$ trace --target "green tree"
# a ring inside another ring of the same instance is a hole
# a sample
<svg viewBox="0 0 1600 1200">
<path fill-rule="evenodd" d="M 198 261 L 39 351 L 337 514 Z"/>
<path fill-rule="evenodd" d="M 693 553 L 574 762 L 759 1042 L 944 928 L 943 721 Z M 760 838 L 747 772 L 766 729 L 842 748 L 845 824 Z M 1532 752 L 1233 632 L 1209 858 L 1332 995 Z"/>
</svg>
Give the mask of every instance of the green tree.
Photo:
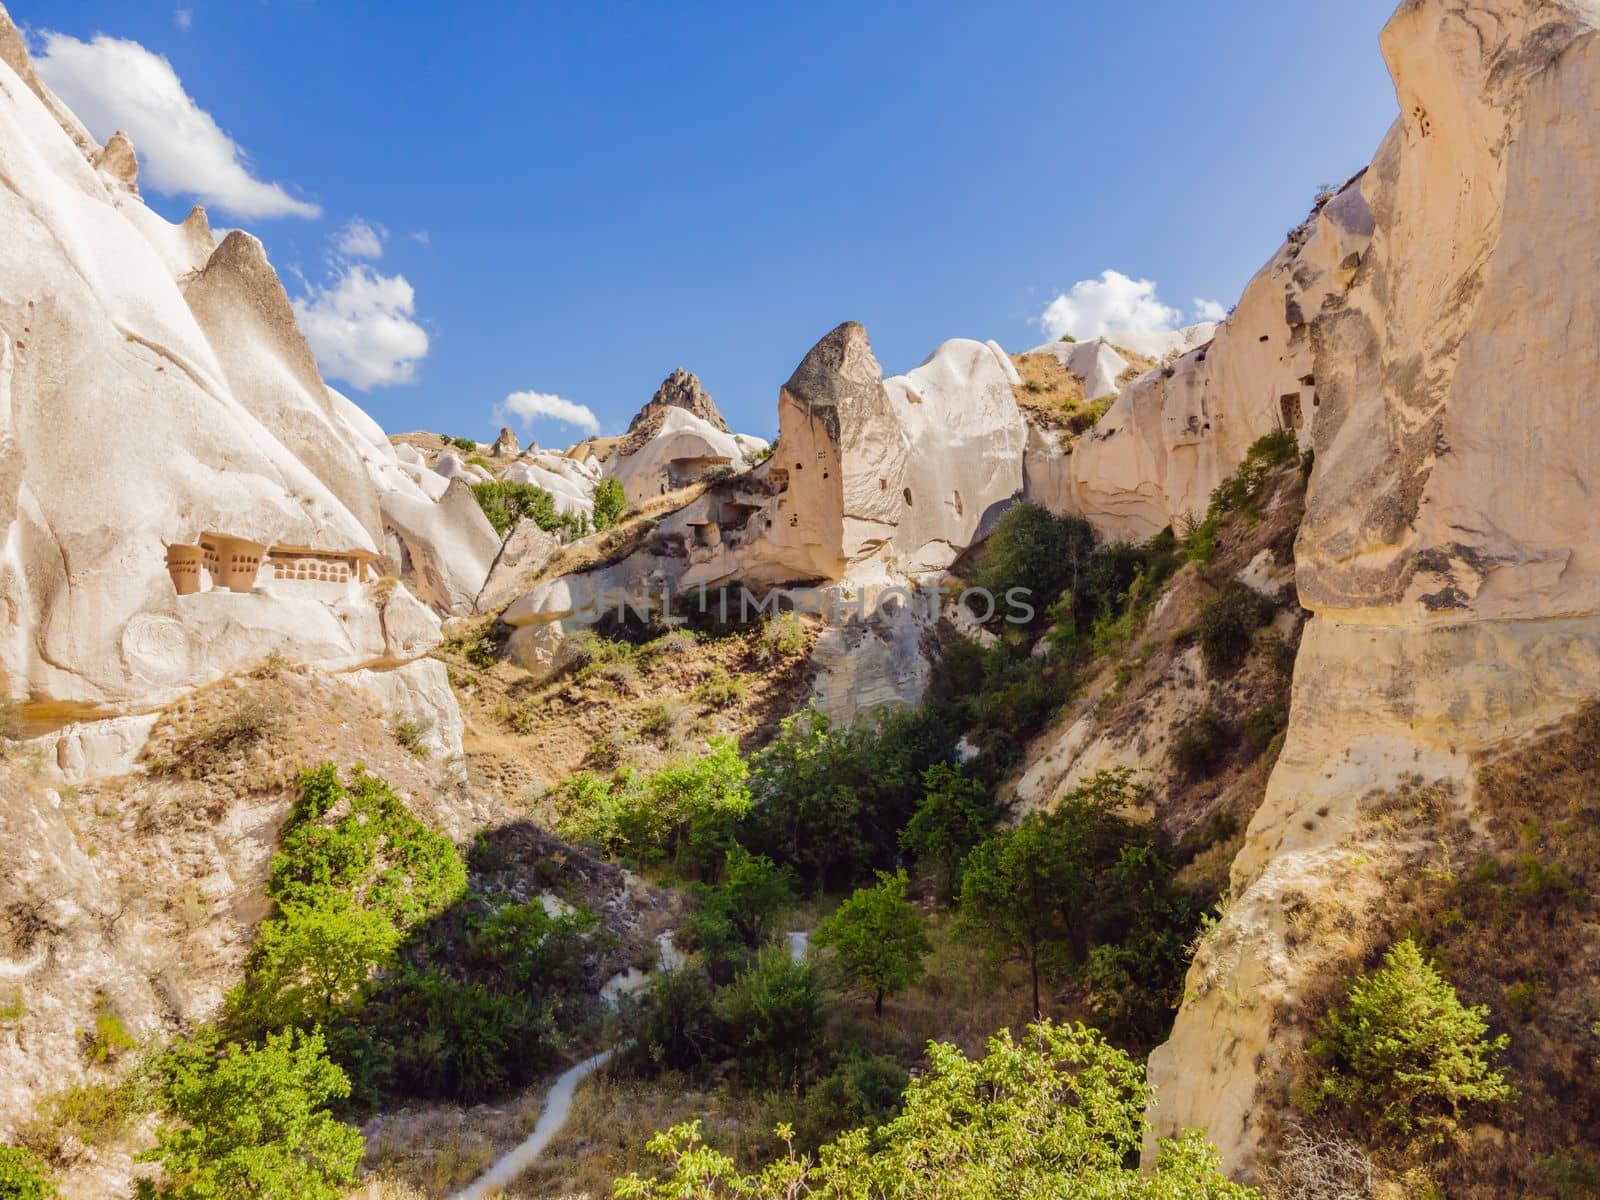
<svg viewBox="0 0 1600 1200">
<path fill-rule="evenodd" d="M 924 798 L 899 836 L 902 847 L 912 855 L 920 869 L 930 877 L 943 897 L 959 895 L 962 867 L 969 852 L 991 833 L 998 815 L 985 784 L 965 774 L 959 766 L 947 763 L 934 763 L 923 775 Z"/>
<path fill-rule="evenodd" d="M 596 531 L 611 528 L 619 522 L 626 511 L 627 503 L 623 485 L 615 478 L 602 480 L 597 486 L 594 497 L 593 524 Z"/>
<path fill-rule="evenodd" d="M 1309 1052 L 1321 1069 L 1311 1088 L 1311 1106 L 1333 1105 L 1376 1120 L 1395 1133 L 1431 1141 L 1441 1141 L 1457 1128 L 1464 1108 L 1508 1101 L 1513 1091 L 1492 1061 L 1509 1044 L 1508 1036 L 1488 1037 L 1488 1008 L 1463 1006 L 1453 986 L 1425 959 L 1416 943 L 1407 936 L 1389 949 L 1380 970 L 1353 980 L 1344 1003 L 1328 1015 Z"/>
<path fill-rule="evenodd" d="M 729 1044 L 737 1057 L 740 1076 L 747 1085 L 792 1088 L 800 1086 L 823 1041 L 826 1017 L 821 985 L 815 969 L 806 962 L 794 962 L 785 946 L 765 948 L 718 998 L 718 1015 L 727 1027 Z"/>
<path fill-rule="evenodd" d="M 1103 1197 L 1121 1200 L 1253 1200 L 1258 1194 L 1221 1176 L 1216 1153 L 1193 1131 L 1160 1144 L 1152 1171 L 1142 1174 L 1135 1160 L 1148 1129 L 1145 1113 L 1151 1096 L 1140 1066 L 1084 1026 L 1059 1026 L 1048 1023 L 1031 1024 L 1016 1042 L 1006 1030 L 992 1038 L 984 1058 L 970 1060 L 955 1046 L 931 1043 L 928 1070 L 906 1088 L 901 1114 L 872 1130 L 856 1128 L 823 1147 L 814 1161 L 790 1153 L 755 1176 L 741 1174 L 732 1159 L 703 1145 L 697 1122 L 678 1126 L 652 1139 L 648 1149 L 667 1164 L 669 1175 L 651 1182 L 633 1174 L 615 1182 L 615 1195 L 626 1200 L 802 1200 L 991 1200 L 1052 1200 L 1059 1197 Z M 792 1131 L 780 1125 L 779 1136 L 789 1141 Z"/>
<path fill-rule="evenodd" d="M 895 994 L 914 984 L 922 976 L 922 960 L 931 949 L 922 915 L 907 897 L 908 877 L 903 869 L 896 873 L 878 872 L 878 885 L 857 890 L 820 924 L 813 939 L 815 945 L 831 953 L 831 965 L 843 987 L 861 991 L 873 998 L 874 1013 L 881 1018 L 886 995 Z"/>
<path fill-rule="evenodd" d="M 359 1131 L 333 1118 L 326 1106 L 349 1095 L 349 1083 L 342 1071 L 325 1057 L 322 1036 L 289 1030 L 268 1037 L 261 1047 L 230 1044 L 219 1050 L 212 1039 L 198 1038 L 169 1053 L 161 1065 L 161 1099 L 172 1121 L 159 1127 L 156 1146 L 139 1157 L 162 1164 L 165 1179 L 159 1184 L 141 1183 L 141 1196 L 173 1200 L 337 1200 L 353 1182 L 365 1147 Z"/>
<path fill-rule="evenodd" d="M 402 934 L 387 916 L 353 905 L 340 898 L 312 905 L 289 902 L 277 916 L 263 923 L 246 966 L 246 980 L 228 997 L 229 1018 L 255 1034 L 288 1026 L 307 1028 L 330 1023 L 355 1002 L 373 973 L 391 963 Z"/>
<path fill-rule="evenodd" d="M 0 1144 L 0 1200 L 50 1200 L 58 1194 L 44 1165 L 28 1149 Z"/>
<path fill-rule="evenodd" d="M 301 794 L 284 827 L 280 852 L 273 859 L 267 893 L 281 906 L 300 904 L 310 906 L 352 904 L 383 914 L 403 929 L 442 911 L 466 892 L 465 863 L 448 838 L 427 828 L 383 780 L 357 769 L 347 785 L 329 763 L 304 775 Z"/>
<path fill-rule="evenodd" d="M 1040 975 L 1051 966 L 1052 952 L 1066 941 L 1066 932 L 1056 901 L 1061 894 L 1081 888 L 1075 865 L 1063 855 L 1059 840 L 1044 818 L 1036 814 L 977 846 L 968 857 L 962 883 L 960 910 L 962 922 L 971 935 L 996 956 L 1014 956 L 1029 966 L 1034 1016 L 1041 1015 Z"/>
</svg>

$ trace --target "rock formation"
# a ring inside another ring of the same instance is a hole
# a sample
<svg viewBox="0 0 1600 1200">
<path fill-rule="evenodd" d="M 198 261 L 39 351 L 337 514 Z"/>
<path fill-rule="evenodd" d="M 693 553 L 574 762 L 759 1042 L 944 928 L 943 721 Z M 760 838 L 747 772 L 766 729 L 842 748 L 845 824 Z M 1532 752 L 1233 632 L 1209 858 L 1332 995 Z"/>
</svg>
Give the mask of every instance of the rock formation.
<svg viewBox="0 0 1600 1200">
<path fill-rule="evenodd" d="M 519 441 L 513 432 L 507 427 L 502 427 L 490 450 L 491 457 L 513 459 L 520 456 L 523 451 Z"/>
<path fill-rule="evenodd" d="M 215 249 L 202 211 L 173 226 L 145 207 L 135 191 L 137 160 L 125 135 L 101 149 L 33 74 L 19 34 L 0 10 L 0 276 L 0 529 L 6 533 L 0 572 L 0 695 L 122 703 L 160 700 L 276 650 L 337 668 L 395 655 L 385 638 L 382 597 L 356 589 L 335 598 L 265 572 L 254 590 L 208 586 L 206 562 L 185 562 L 200 584 L 180 597 L 167 553 L 216 533 L 252 545 L 370 558 L 402 572 L 429 561 L 443 579 L 422 590 L 442 607 L 471 606 L 498 545 L 480 512 L 435 506 L 364 413 L 325 386 L 259 241 L 238 231 Z M 482 532 L 495 543 L 474 557 L 440 541 Z"/>
<path fill-rule="evenodd" d="M 1280 428 L 1293 428 L 1309 439 L 1320 402 L 1310 330 L 1312 321 L 1326 306 L 1337 304 L 1355 276 L 1374 224 L 1358 177 L 1324 200 L 1249 283 L 1234 311 L 1206 341 L 1127 384 L 1104 417 L 1069 450 L 1039 430 L 1030 437 L 1027 463 L 1030 497 L 1057 511 L 1083 513 L 1107 536 L 1141 540 L 1190 515 L 1203 516 L 1212 490 L 1234 471 L 1255 439 Z M 1052 347 L 1085 382 L 1086 396 L 1095 397 L 1111 363 L 1094 343 Z M 1176 346 L 1157 335 L 1117 334 L 1115 340 L 1133 350 L 1162 360 Z M 1187 342 L 1205 333 L 1206 326 L 1184 331 Z"/>
<path fill-rule="evenodd" d="M 622 482 L 628 503 L 637 505 L 694 483 L 718 469 L 733 472 L 746 470 L 767 445 L 760 439 L 731 433 L 714 402 L 695 375 L 678 368 L 663 381 L 650 401 L 637 413 L 605 462 L 605 474 Z"/>
<path fill-rule="evenodd" d="M 1351 970 L 1319 944 L 1295 946 L 1286 925 L 1294 897 L 1312 896 L 1325 921 L 1384 919 L 1382 894 L 1403 848 L 1360 816 L 1363 799 L 1435 785 L 1470 820 L 1475 804 L 1472 760 L 1572 711 L 1600 691 L 1600 547 L 1590 482 L 1600 474 L 1600 432 L 1592 418 L 1593 362 L 1572 348 L 1595 338 L 1600 286 L 1588 269 L 1589 175 L 1600 161 L 1600 12 L 1578 0 L 1406 0 L 1381 37 L 1403 114 L 1341 212 L 1373 214 L 1371 247 L 1346 251 L 1356 220 L 1334 231 L 1312 270 L 1321 274 L 1360 254 L 1354 281 L 1328 304 L 1304 308 L 1316 382 L 1315 468 L 1296 554 L 1298 595 L 1313 612 L 1297 661 L 1288 738 L 1232 874 L 1233 904 L 1196 959 L 1172 1039 L 1151 1058 L 1161 1130 L 1201 1124 L 1234 1168 L 1249 1170 L 1262 1135 L 1259 1106 L 1280 1093 L 1299 1030 L 1285 1018 L 1322 972 Z"/>
</svg>

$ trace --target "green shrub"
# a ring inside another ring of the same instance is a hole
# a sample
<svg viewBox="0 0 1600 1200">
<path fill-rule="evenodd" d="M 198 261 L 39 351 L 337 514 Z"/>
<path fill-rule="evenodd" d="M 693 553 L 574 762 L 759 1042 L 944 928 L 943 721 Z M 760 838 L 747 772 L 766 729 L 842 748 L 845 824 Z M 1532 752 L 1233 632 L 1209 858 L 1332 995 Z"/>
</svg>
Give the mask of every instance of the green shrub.
<svg viewBox="0 0 1600 1200">
<path fill-rule="evenodd" d="M 929 767 L 923 777 L 924 796 L 898 838 L 902 847 L 913 857 L 919 869 L 930 877 L 941 895 L 948 898 L 959 894 L 963 864 L 970 851 L 992 832 L 999 814 L 984 783 L 967 775 L 959 766 L 940 762 Z"/>
<path fill-rule="evenodd" d="M 136 1046 L 136 1041 L 104 995 L 97 998 L 94 1032 L 87 1038 L 86 1051 L 90 1060 L 100 1065 L 114 1062 Z"/>
<path fill-rule="evenodd" d="M 807 636 L 805 629 L 798 616 L 793 613 L 781 613 L 775 617 L 763 622 L 756 646 L 756 655 L 761 662 L 776 662 L 800 653 L 806 648 Z"/>
<path fill-rule="evenodd" d="M 774 946 L 763 950 L 718 998 L 717 1011 L 727 1030 L 729 1047 L 735 1055 L 740 1082 L 749 1087 L 793 1088 L 802 1086 L 823 1045 L 827 1016 L 823 992 L 816 970 L 810 964 L 793 960 L 786 946 Z"/>
<path fill-rule="evenodd" d="M 1240 727 L 1240 740 L 1242 749 L 1247 758 L 1254 759 L 1264 752 L 1287 726 L 1288 718 L 1288 707 L 1283 701 L 1277 701 L 1253 710 L 1245 718 Z"/>
<path fill-rule="evenodd" d="M 711 738 L 707 754 L 674 762 L 649 776 L 626 771 L 610 783 L 586 772 L 577 773 L 552 791 L 560 812 L 559 827 L 564 836 L 595 842 L 609 855 L 640 863 L 670 862 L 676 869 L 691 876 L 709 878 L 721 866 L 732 839 L 733 824 L 750 809 L 749 770 L 731 738 Z"/>
<path fill-rule="evenodd" d="M 282 698 L 253 691 L 245 691 L 233 694 L 224 704 L 221 712 L 200 730 L 198 740 L 205 749 L 215 752 L 235 751 L 247 748 L 282 729 L 290 708 Z"/>
<path fill-rule="evenodd" d="M 28 1149 L 0 1144 L 0 1200 L 50 1200 L 58 1194 L 44 1165 Z"/>
<path fill-rule="evenodd" d="M 1174 738 L 1170 750 L 1170 756 L 1173 767 L 1181 775 L 1191 779 L 1207 778 L 1219 769 L 1232 743 L 1234 735 L 1231 727 L 1216 709 L 1207 708 L 1194 716 L 1181 727 Z"/>
<path fill-rule="evenodd" d="M 285 824 L 280 852 L 273 857 L 267 894 L 281 906 L 333 907 L 352 903 L 377 912 L 402 929 L 439 912 L 465 894 L 467 871 L 459 853 L 446 837 L 427 828 L 384 781 L 357 768 L 347 785 L 329 763 L 304 774 L 302 791 Z"/>
<path fill-rule="evenodd" d="M 1230 674 L 1238 668 L 1249 654 L 1253 645 L 1255 631 L 1270 621 L 1275 610 L 1271 601 L 1237 580 L 1230 580 L 1220 593 L 1205 603 L 1196 622 L 1195 634 L 1207 667 L 1216 675 Z"/>
<path fill-rule="evenodd" d="M 570 537 L 580 537 L 588 532 L 588 520 L 581 515 L 559 512 L 551 493 L 532 484 L 500 481 L 473 483 L 472 491 L 485 515 L 497 533 L 503 538 L 521 518 L 532 519 L 539 528 L 548 532 L 564 532 Z"/>
<path fill-rule="evenodd" d="M 365 1148 L 361 1132 L 334 1119 L 327 1106 L 349 1096 L 350 1084 L 343 1072 L 326 1057 L 322 1036 L 287 1031 L 269 1036 L 259 1048 L 232 1044 L 220 1048 L 205 1037 L 181 1044 L 161 1062 L 161 1099 L 171 1120 L 158 1128 L 155 1147 L 139 1155 L 139 1160 L 160 1162 L 164 1177 L 159 1184 L 141 1183 L 140 1195 L 168 1200 L 228 1200 L 247 1197 L 295 1197 L 299 1200 L 338 1200 L 353 1183 Z"/>
<path fill-rule="evenodd" d="M 753 855 L 737 844 L 727 850 L 721 883 L 697 888 L 698 904 L 694 913 L 681 925 L 679 943 L 686 949 L 699 952 L 714 981 L 725 982 L 748 960 L 749 956 L 771 942 L 778 931 L 781 918 L 795 905 L 795 877 L 790 867 L 777 865 L 765 855 Z"/>
<path fill-rule="evenodd" d="M 1328 1015 L 1308 1052 L 1319 1068 L 1306 1097 L 1311 1108 L 1330 1107 L 1376 1121 L 1381 1128 L 1408 1139 L 1432 1142 L 1445 1140 L 1456 1130 L 1466 1109 L 1506 1102 L 1513 1092 L 1492 1061 L 1509 1043 L 1508 1036 L 1488 1037 L 1487 1008 L 1463 1006 L 1455 991 L 1408 936 L 1391 947 L 1378 971 L 1359 977 L 1351 984 L 1344 1003 Z"/>
<path fill-rule="evenodd" d="M 799 1198 L 842 1200 L 891 1195 L 919 1200 L 986 1200 L 990 1197 L 1119 1197 L 1128 1200 L 1251 1200 L 1258 1194 L 1221 1176 L 1217 1153 L 1193 1130 L 1160 1143 L 1149 1172 L 1140 1172 L 1139 1151 L 1149 1130 L 1147 1116 L 1151 1096 L 1142 1068 L 1087 1027 L 1041 1023 L 1028 1026 L 1018 1040 L 1005 1030 L 990 1039 L 986 1057 L 972 1061 L 954 1045 L 931 1043 L 927 1072 L 906 1086 L 900 1113 L 874 1129 L 859 1128 L 841 1135 L 809 1161 L 790 1152 L 756 1176 L 742 1175 L 733 1159 L 703 1145 L 697 1121 L 653 1137 L 648 1149 L 665 1163 L 667 1176 L 650 1182 L 634 1174 L 616 1182 L 615 1195 L 626 1200 L 710 1200 Z"/>
<path fill-rule="evenodd" d="M 690 1071 L 718 1058 L 724 1050 L 724 1029 L 716 1011 L 711 990 L 703 974 L 692 966 L 678 969 L 659 971 L 652 977 L 635 1042 L 634 1058 L 643 1060 L 658 1069 Z"/>
<path fill-rule="evenodd" d="M 1007 612 L 1007 593 L 1018 588 L 1038 607 L 1076 581 L 1081 571 L 1087 566 L 1095 546 L 1095 536 L 1087 521 L 1076 517 L 1058 517 L 1038 504 L 1018 502 L 1006 510 L 985 542 L 984 559 L 972 582 L 993 595 L 996 614 Z"/>
<path fill-rule="evenodd" d="M 596 531 L 602 531 L 613 527 L 621 520 L 627 509 L 627 503 L 623 485 L 617 480 L 613 478 L 603 480 L 598 484 L 594 495 L 593 524 Z"/>
<path fill-rule="evenodd" d="M 885 998 L 911 987 L 923 975 L 922 960 L 931 950 L 924 918 L 907 896 L 909 881 L 904 869 L 894 874 L 880 871 L 875 887 L 857 889 L 835 912 L 819 923 L 812 944 L 829 954 L 829 965 L 841 987 L 872 996 L 875 1015 L 882 1017 Z"/>
<path fill-rule="evenodd" d="M 472 439 L 468 438 L 454 437 L 446 437 L 445 441 L 456 449 L 471 453 L 477 450 L 478 443 Z"/>
<path fill-rule="evenodd" d="M 427 724 L 405 717 L 400 717 L 395 721 L 394 736 L 397 743 L 415 758 L 425 758 L 428 752 L 424 742 L 428 729 Z"/>
</svg>

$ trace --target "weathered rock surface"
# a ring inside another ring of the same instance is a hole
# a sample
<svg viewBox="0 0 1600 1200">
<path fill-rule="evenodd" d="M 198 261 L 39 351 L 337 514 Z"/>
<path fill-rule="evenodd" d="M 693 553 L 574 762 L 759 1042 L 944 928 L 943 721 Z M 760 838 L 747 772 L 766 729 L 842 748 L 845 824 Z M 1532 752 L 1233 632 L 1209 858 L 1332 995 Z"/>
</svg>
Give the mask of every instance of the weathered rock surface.
<svg viewBox="0 0 1600 1200">
<path fill-rule="evenodd" d="M 721 469 L 734 472 L 746 470 L 766 444 L 762 439 L 732 433 L 712 399 L 695 375 L 679 368 L 666 378 L 652 398 L 631 421 L 627 433 L 617 444 L 604 466 L 606 475 L 621 482 L 629 504 L 637 505 L 695 482 L 710 472 Z"/>
<path fill-rule="evenodd" d="M 1236 469 L 1252 442 L 1278 428 L 1293 428 L 1309 438 L 1320 404 L 1310 324 L 1329 304 L 1337 304 L 1353 277 L 1372 231 L 1372 217 L 1357 178 L 1320 206 L 1248 284 L 1234 312 L 1215 329 L 1213 339 L 1127 384 L 1103 419 L 1078 441 L 1070 457 L 1070 490 L 1051 505 L 1084 514 L 1107 536 L 1141 540 L 1190 515 L 1203 516 L 1213 489 Z M 1043 462 L 1034 473 L 1048 481 Z"/>
<path fill-rule="evenodd" d="M 173 226 L 145 207 L 135 191 L 137 160 L 125 135 L 100 148 L 34 76 L 18 32 L 0 10 L 0 322 L 0 693 L 127 704 L 158 701 L 274 651 L 338 669 L 383 656 L 386 644 L 376 599 L 355 584 L 343 591 L 264 567 L 254 591 L 207 590 L 197 558 L 188 565 L 200 594 L 178 596 L 167 547 L 194 545 L 210 534 L 380 565 L 391 542 L 410 544 L 407 564 L 451 560 L 450 581 L 430 586 L 435 595 L 458 594 L 465 612 L 485 579 L 493 548 L 471 564 L 438 541 L 462 525 L 422 516 L 433 503 L 363 413 L 324 386 L 281 285 L 256 239 L 237 231 L 215 249 L 202 211 Z M 406 533 L 397 533 L 388 518 L 391 506 L 405 514 Z M 493 538 L 480 512 L 470 515 Z"/>
<path fill-rule="evenodd" d="M 1188 993 L 1170 1041 L 1151 1057 L 1158 1131 L 1202 1125 L 1234 1168 L 1250 1170 L 1262 1136 L 1259 1106 L 1280 1095 L 1299 1029 L 1281 1020 L 1322 974 L 1354 966 L 1294 947 L 1285 925 L 1293 896 L 1313 897 L 1323 920 L 1378 918 L 1394 849 L 1358 818 L 1361 798 L 1437 783 L 1469 817 L 1474 804 L 1472 758 L 1563 716 L 1600 691 L 1600 525 L 1594 520 L 1591 481 L 1600 476 L 1600 429 L 1593 420 L 1593 358 L 1572 350 L 1600 333 L 1600 284 L 1588 269 L 1593 181 L 1600 169 L 1600 10 L 1577 0 L 1406 0 L 1381 38 L 1403 112 L 1358 188 L 1376 228 L 1348 292 L 1309 317 L 1319 411 L 1311 434 L 1317 459 L 1296 556 L 1300 600 L 1314 612 L 1297 660 L 1288 739 L 1233 871 L 1233 904 L 1190 970 Z M 1315 270 L 1340 269 L 1343 234 L 1332 230 Z"/>
</svg>

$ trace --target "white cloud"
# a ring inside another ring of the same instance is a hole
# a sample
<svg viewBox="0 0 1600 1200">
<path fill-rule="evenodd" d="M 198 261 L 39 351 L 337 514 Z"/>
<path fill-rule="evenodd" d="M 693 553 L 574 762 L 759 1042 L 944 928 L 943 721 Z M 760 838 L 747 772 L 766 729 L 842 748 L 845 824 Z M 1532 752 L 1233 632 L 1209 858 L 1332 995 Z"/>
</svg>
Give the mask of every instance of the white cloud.
<svg viewBox="0 0 1600 1200">
<path fill-rule="evenodd" d="M 384 276 L 359 263 L 339 272 L 327 286 L 309 288 L 307 295 L 293 302 L 299 322 L 324 374 L 344 380 L 360 390 L 412 381 L 418 363 L 428 352 L 429 339 L 425 330 L 414 321 L 414 290 L 402 275 Z"/>
<path fill-rule="evenodd" d="M 192 27 L 193 17 L 192 9 L 180 8 L 174 12 L 174 19 L 177 26 L 180 30 L 187 31 Z"/>
<path fill-rule="evenodd" d="M 520 418 L 526 427 L 538 418 L 547 418 L 582 429 L 591 435 L 599 434 L 599 421 L 593 411 L 587 407 L 554 394 L 522 391 L 509 394 L 495 410 L 495 420 L 505 421 L 509 415 Z"/>
<path fill-rule="evenodd" d="M 1096 280 L 1081 280 L 1053 300 L 1037 320 L 1051 338 L 1058 338 L 1066 334 L 1085 340 L 1117 332 L 1163 332 L 1177 327 L 1182 319 L 1181 311 L 1160 302 L 1155 281 L 1134 279 L 1109 268 Z"/>
<path fill-rule="evenodd" d="M 346 259 L 357 258 L 377 259 L 382 257 L 384 250 L 384 242 L 389 232 L 381 226 L 375 226 L 358 217 L 346 223 L 335 235 L 335 250 Z"/>
<path fill-rule="evenodd" d="M 98 35 L 89 42 L 47 31 L 34 63 L 41 77 L 102 141 L 119 128 L 129 133 L 142 160 L 141 182 L 150 189 L 167 195 L 190 195 L 241 218 L 319 217 L 320 207 L 292 196 L 283 186 L 255 178 L 241 149 L 187 93 L 169 61 L 133 41 Z"/>
<path fill-rule="evenodd" d="M 1220 322 L 1226 319 L 1228 315 L 1228 308 L 1218 301 L 1196 297 L 1193 302 L 1195 318 L 1200 321 Z"/>
<path fill-rule="evenodd" d="M 408 239 L 418 244 L 425 246 L 431 245 L 431 237 L 428 231 L 424 230 L 417 230 L 406 235 Z"/>
</svg>

